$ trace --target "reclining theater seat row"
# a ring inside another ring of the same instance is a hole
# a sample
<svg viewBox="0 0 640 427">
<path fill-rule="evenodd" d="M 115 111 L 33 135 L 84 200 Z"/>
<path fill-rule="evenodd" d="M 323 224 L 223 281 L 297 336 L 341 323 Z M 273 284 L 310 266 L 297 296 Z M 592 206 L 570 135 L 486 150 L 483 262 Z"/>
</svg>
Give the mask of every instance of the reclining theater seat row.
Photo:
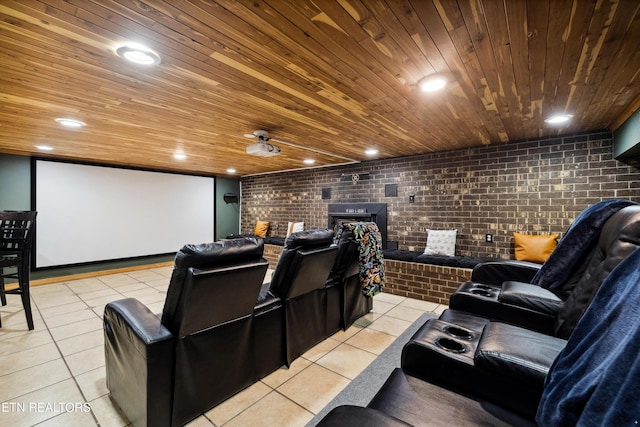
<svg viewBox="0 0 640 427">
<path fill-rule="evenodd" d="M 395 369 L 382 387 L 366 407 L 341 406 L 334 409 L 316 426 L 321 427 L 358 426 L 477 426 L 568 426 L 581 425 L 604 426 L 636 425 L 640 408 L 640 401 L 637 397 L 637 385 L 640 380 L 640 319 L 636 304 L 628 301 L 640 301 L 640 249 L 636 251 L 620 264 L 605 281 L 550 370 L 534 418 L 523 416 L 510 410 L 504 406 L 508 398 L 499 403 L 491 402 L 475 394 L 455 392 L 442 385 L 415 377 L 402 368 Z M 607 317 L 611 321 L 601 321 Z"/>
<path fill-rule="evenodd" d="M 589 245 L 571 271 L 563 271 L 564 282 L 559 285 L 560 290 L 571 282 L 571 290 L 555 316 L 553 326 L 543 329 L 529 321 L 526 316 L 515 315 L 511 319 L 502 311 L 500 321 L 492 321 L 496 305 L 478 307 L 477 312 L 484 308 L 484 317 L 455 309 L 447 309 L 438 320 L 428 321 L 412 338 L 403 351 L 403 365 L 406 371 L 417 377 L 443 383 L 458 390 L 480 396 L 490 401 L 502 403 L 506 408 L 530 418 L 535 413 L 548 371 L 600 286 L 613 269 L 640 246 L 640 205 L 634 204 L 619 209 L 608 217 L 603 225 L 594 231 L 593 244 Z M 543 268 L 558 262 L 556 258 L 563 254 L 560 250 L 554 252 Z M 527 314 L 533 312 L 537 306 L 533 305 L 522 310 Z M 564 239 L 573 239 L 574 235 L 568 232 Z M 535 289 L 536 285 L 523 285 Z"/>
<path fill-rule="evenodd" d="M 471 282 L 463 283 L 450 299 L 449 309 L 472 313 L 495 320 L 503 321 L 565 338 L 567 337 L 581 315 L 581 311 L 574 309 L 579 306 L 585 307 L 606 275 L 637 246 L 638 239 L 640 206 L 628 200 L 609 200 L 592 205 L 583 211 L 573 223 L 560 243 L 542 268 L 518 261 L 505 261 L 480 264 L 474 269 Z"/>
<path fill-rule="evenodd" d="M 563 319 L 576 319 L 564 324 L 563 339 L 509 324 L 490 321 L 491 312 L 486 313 L 486 318 L 456 310 L 445 312 L 440 320 L 429 320 L 404 347 L 401 364 L 366 408 L 341 407 L 328 414 L 321 426 L 347 425 L 357 419 L 362 425 L 372 422 L 376 425 L 465 425 L 536 425 L 574 425 L 579 422 L 591 425 L 625 425 L 637 423 L 640 403 L 637 397 L 637 384 L 640 379 L 640 319 L 637 302 L 640 298 L 640 207 L 633 203 L 620 204 L 599 223 L 592 218 L 576 239 L 584 244 L 583 233 L 591 227 L 594 234 L 593 241 L 575 263 L 549 259 L 547 263 L 565 265 L 557 284 L 558 294 L 567 291 L 566 282 L 572 282 L 559 312 L 564 310 Z M 614 204 L 602 202 L 594 208 L 609 208 Z M 562 250 L 557 250 L 551 257 L 566 255 Z M 555 275 L 544 269 L 540 270 L 548 277 Z M 564 239 L 575 239 L 571 232 Z"/>
<path fill-rule="evenodd" d="M 256 315 L 258 328 L 277 333 L 276 329 L 280 327 L 283 340 L 280 348 L 285 350 L 284 359 L 287 366 L 304 352 L 327 337 L 327 309 L 327 292 L 324 285 L 336 260 L 338 248 L 333 245 L 333 232 L 329 230 L 309 230 L 292 234 L 288 237 L 272 276 L 271 282 L 263 285 L 257 302 L 261 313 Z M 255 337 L 258 341 L 257 348 L 261 349 L 265 346 L 273 346 L 273 334 L 257 333 Z M 266 359 L 262 365 L 260 373 L 268 373 L 277 369 L 283 364 L 281 356 L 276 365 L 268 366 Z M 277 320 L 273 311 L 274 306 L 282 306 L 282 313 Z M 268 318 L 265 313 L 271 313 Z"/>
<path fill-rule="evenodd" d="M 177 253 L 162 315 L 158 318 L 136 299 L 125 299 L 106 304 L 104 316 L 105 350 L 107 382 L 111 397 L 135 426 L 172 426 L 183 425 L 251 384 L 292 361 L 306 350 L 347 324 L 344 315 L 356 315 L 344 307 L 344 286 L 358 268 L 353 236 L 346 236 L 337 246 L 333 244 L 333 232 L 329 230 L 309 230 L 290 235 L 269 284 L 263 284 L 268 262 L 262 257 L 264 246 L 262 239 L 248 237 L 200 245 L 186 245 Z M 370 310 L 371 297 L 366 303 L 346 302 Z"/>
<path fill-rule="evenodd" d="M 257 342 L 256 347 L 260 349 L 269 348 L 267 355 L 275 356 L 278 352 L 276 346 L 285 350 L 284 354 L 270 359 L 261 354 L 258 362 L 258 379 L 263 377 L 283 365 L 282 359 L 287 366 L 303 353 L 339 330 L 346 330 L 353 322 L 372 310 L 372 299 L 362 295 L 358 256 L 359 243 L 352 232 L 345 227 L 336 245 L 331 245 L 334 238 L 332 230 L 312 230 L 294 233 L 287 238 L 270 283 L 265 283 L 262 288 L 256 309 L 256 328 L 260 330 L 256 335 Z M 282 334 L 277 331 L 284 325 L 283 343 L 272 338 Z M 284 310 L 276 309 L 284 305 Z"/>
<path fill-rule="evenodd" d="M 159 426 L 182 425 L 212 406 L 252 383 L 254 379 L 254 355 L 252 333 L 254 307 L 268 267 L 268 262 L 262 258 L 263 244 L 255 239 L 240 239 L 203 245 L 186 245 L 177 254 L 161 320 L 136 299 L 125 299 L 106 304 L 104 316 L 106 378 L 111 397 L 135 426 Z"/>
</svg>

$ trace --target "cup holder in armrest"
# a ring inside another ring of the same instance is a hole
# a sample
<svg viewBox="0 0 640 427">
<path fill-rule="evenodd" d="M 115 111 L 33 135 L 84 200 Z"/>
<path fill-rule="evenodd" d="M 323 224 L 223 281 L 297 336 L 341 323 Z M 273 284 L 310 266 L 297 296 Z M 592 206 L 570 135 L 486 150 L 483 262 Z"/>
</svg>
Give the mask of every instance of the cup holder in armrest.
<svg viewBox="0 0 640 427">
<path fill-rule="evenodd" d="M 442 329 L 450 335 L 457 338 L 466 340 L 470 340 L 474 337 L 473 336 L 470 331 L 454 326 L 446 326 Z"/>
<path fill-rule="evenodd" d="M 492 296 L 492 292 L 490 290 L 486 289 L 475 288 L 469 290 L 470 293 L 482 296 L 488 297 Z"/>
<path fill-rule="evenodd" d="M 494 288 L 488 285 L 479 283 L 476 283 L 474 286 L 474 288 L 479 289 L 490 291 L 494 289 Z"/>
<path fill-rule="evenodd" d="M 435 340 L 436 345 L 441 348 L 447 351 L 455 353 L 463 353 L 467 351 L 467 348 L 462 344 L 452 339 L 440 337 Z"/>
</svg>

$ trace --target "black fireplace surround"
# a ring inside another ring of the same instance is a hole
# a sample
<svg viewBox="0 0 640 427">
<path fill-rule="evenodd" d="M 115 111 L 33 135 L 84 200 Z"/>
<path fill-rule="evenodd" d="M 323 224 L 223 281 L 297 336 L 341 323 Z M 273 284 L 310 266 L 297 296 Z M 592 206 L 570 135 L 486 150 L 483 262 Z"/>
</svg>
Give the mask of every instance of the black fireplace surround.
<svg viewBox="0 0 640 427">
<path fill-rule="evenodd" d="M 328 205 L 328 228 L 336 230 L 336 226 L 346 222 L 376 222 L 382 237 L 383 249 L 387 249 L 387 203 L 337 203 Z"/>
</svg>

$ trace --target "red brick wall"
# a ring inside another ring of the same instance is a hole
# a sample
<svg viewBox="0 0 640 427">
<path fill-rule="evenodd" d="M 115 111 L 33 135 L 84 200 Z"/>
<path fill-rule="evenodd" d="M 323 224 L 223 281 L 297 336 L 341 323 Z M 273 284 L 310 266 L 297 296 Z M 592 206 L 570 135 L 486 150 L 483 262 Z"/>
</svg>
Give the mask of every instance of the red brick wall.
<svg viewBox="0 0 640 427">
<path fill-rule="evenodd" d="M 388 203 L 388 240 L 397 241 L 400 249 L 422 250 L 426 244 L 427 229 L 458 229 L 456 253 L 461 255 L 513 258 L 513 231 L 535 234 L 563 233 L 579 212 L 589 205 L 607 198 L 624 198 L 640 201 L 640 167 L 615 161 L 612 157 L 612 136 L 609 131 L 500 144 L 400 158 L 370 161 L 344 166 L 247 177 L 242 178 L 242 233 L 251 233 L 257 219 L 272 222 L 271 234 L 285 236 L 287 221 L 304 221 L 306 228 L 326 228 L 329 203 L 362 202 Z M 371 178 L 354 183 L 341 181 L 341 175 L 369 173 Z M 385 197 L 385 184 L 398 184 L 398 197 Z M 331 199 L 322 200 L 322 189 L 331 189 Z M 485 243 L 485 233 L 494 234 L 494 243 Z M 415 203 L 409 203 L 410 193 L 415 194 Z"/>
</svg>

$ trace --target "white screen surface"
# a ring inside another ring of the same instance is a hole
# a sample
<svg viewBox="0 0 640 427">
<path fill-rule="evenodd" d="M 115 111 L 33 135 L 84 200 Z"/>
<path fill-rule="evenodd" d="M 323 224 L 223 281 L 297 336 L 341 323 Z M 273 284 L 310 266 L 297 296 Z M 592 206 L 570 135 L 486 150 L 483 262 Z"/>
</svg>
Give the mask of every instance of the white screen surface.
<svg viewBox="0 0 640 427">
<path fill-rule="evenodd" d="M 214 238 L 214 178 L 182 175 L 37 160 L 35 187 L 37 217 L 36 226 L 36 268 L 119 259 L 176 252 L 185 244 L 211 242 Z"/>
</svg>

